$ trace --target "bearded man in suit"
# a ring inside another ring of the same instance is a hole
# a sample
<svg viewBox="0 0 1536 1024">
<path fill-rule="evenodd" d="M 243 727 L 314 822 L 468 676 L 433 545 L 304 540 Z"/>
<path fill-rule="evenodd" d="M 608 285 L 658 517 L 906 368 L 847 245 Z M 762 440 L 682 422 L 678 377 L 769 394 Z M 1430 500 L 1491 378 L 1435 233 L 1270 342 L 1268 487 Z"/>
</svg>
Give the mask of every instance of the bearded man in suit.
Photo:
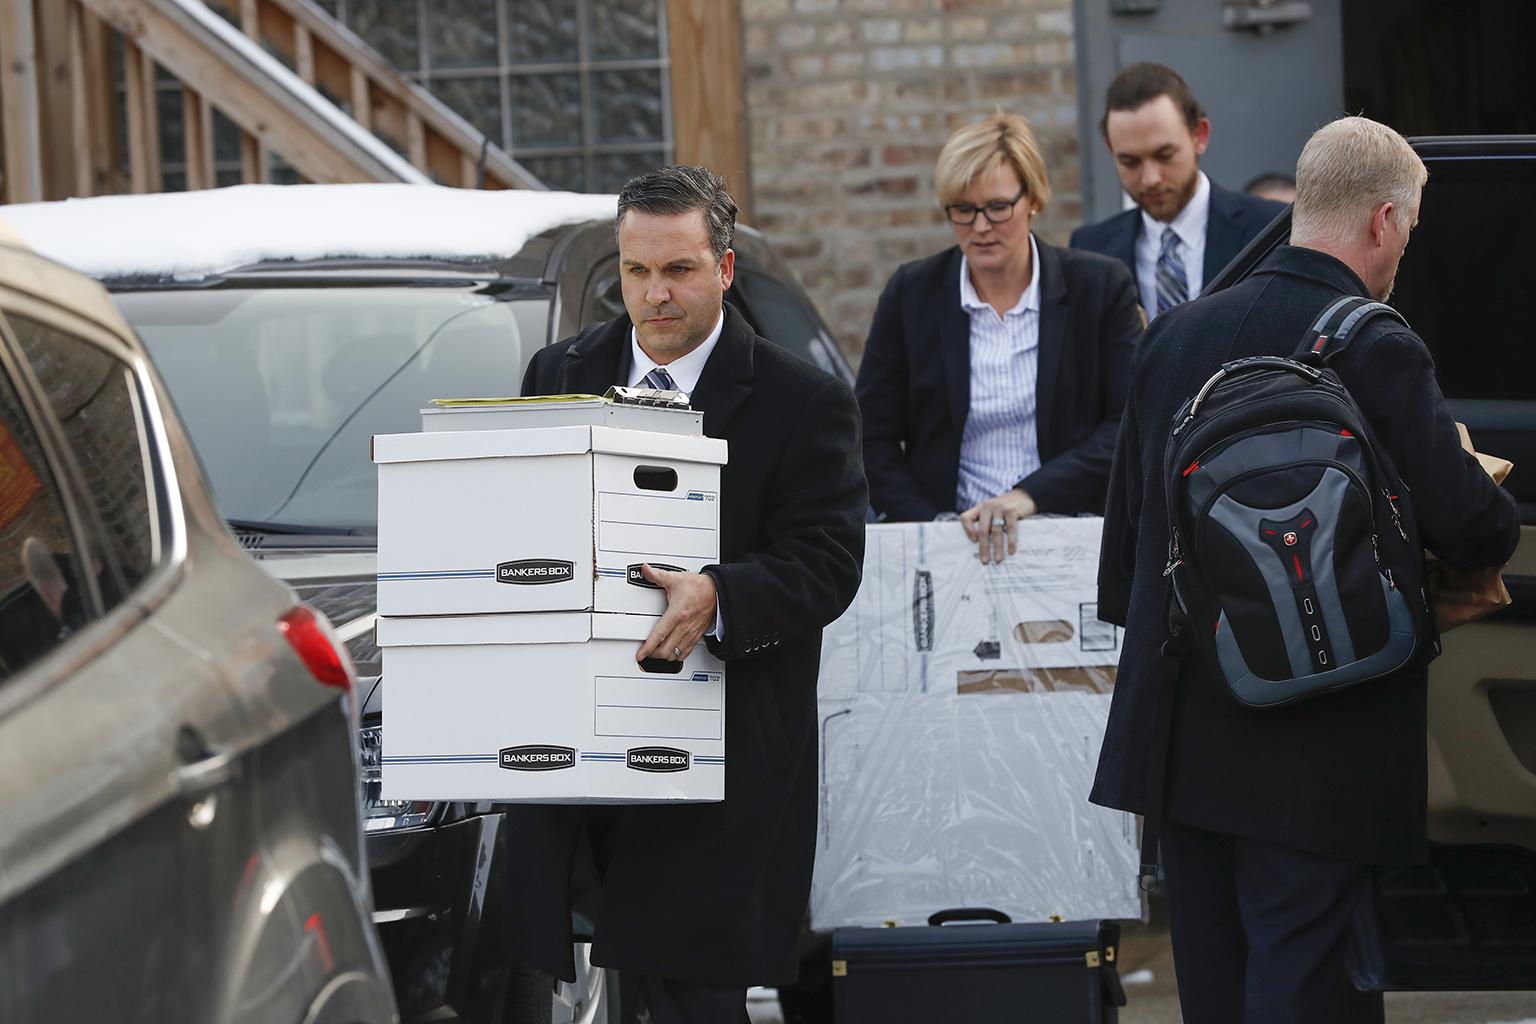
<svg viewBox="0 0 1536 1024">
<path fill-rule="evenodd" d="M 1142 306 L 1149 320 L 1195 296 L 1285 207 L 1283 203 L 1222 188 L 1198 167 L 1211 137 L 1211 121 L 1183 78 L 1163 64 L 1138 63 L 1121 70 L 1108 89 L 1101 130 L 1123 188 L 1136 206 L 1099 222 L 1079 227 L 1071 237 L 1070 246 L 1120 259 L 1134 274 Z"/>
</svg>

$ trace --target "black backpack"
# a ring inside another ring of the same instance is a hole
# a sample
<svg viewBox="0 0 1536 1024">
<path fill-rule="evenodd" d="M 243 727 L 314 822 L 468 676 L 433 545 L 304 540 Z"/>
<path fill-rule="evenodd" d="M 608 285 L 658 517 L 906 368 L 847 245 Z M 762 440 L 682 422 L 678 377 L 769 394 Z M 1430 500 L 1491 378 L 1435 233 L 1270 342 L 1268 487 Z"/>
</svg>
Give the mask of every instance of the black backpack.
<svg viewBox="0 0 1536 1024">
<path fill-rule="evenodd" d="M 1228 362 L 1176 413 L 1166 448 L 1165 474 L 1170 534 L 1168 566 L 1176 605 L 1169 616 L 1185 635 L 1183 646 L 1198 653 L 1239 702 L 1256 708 L 1285 704 L 1401 671 L 1435 641 L 1425 588 L 1422 546 L 1405 488 L 1349 392 L 1326 363 L 1376 316 L 1402 317 L 1384 304 L 1353 296 L 1333 304 L 1317 319 L 1292 358 L 1261 356 Z"/>
</svg>

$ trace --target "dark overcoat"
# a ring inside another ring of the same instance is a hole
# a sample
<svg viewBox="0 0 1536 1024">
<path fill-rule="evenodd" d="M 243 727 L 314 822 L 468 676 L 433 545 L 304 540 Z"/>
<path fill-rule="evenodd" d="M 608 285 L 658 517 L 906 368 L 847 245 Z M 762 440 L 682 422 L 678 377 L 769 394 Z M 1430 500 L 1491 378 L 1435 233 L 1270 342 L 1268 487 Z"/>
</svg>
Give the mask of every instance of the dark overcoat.
<svg viewBox="0 0 1536 1024">
<path fill-rule="evenodd" d="M 1168 770 L 1168 816 L 1192 827 L 1280 844 L 1347 861 L 1386 865 L 1420 860 L 1426 849 L 1426 665 L 1419 665 L 1388 677 L 1294 705 L 1260 709 L 1239 705 L 1197 658 L 1186 658 L 1176 686 Z M 1176 410 L 1227 360 L 1264 354 L 1291 355 L 1320 311 L 1343 296 L 1368 294 L 1362 281 L 1340 261 L 1316 250 L 1284 245 L 1237 285 L 1178 307 L 1154 321 L 1133 359 L 1131 387 L 1111 477 L 1099 576 L 1099 615 L 1127 627 L 1119 670 L 1091 800 L 1136 813 L 1147 809 L 1153 730 L 1157 715 L 1158 648 L 1166 636 L 1164 613 L 1168 528 L 1162 470 L 1165 445 Z M 1454 567 L 1478 568 L 1505 564 L 1519 540 L 1516 504 L 1461 447 L 1429 353 L 1414 331 L 1389 318 L 1376 318 L 1331 362 L 1403 478 L 1426 546 Z"/>
<path fill-rule="evenodd" d="M 693 407 L 704 412 L 704 434 L 729 442 L 721 484 L 720 563 L 705 569 L 717 583 L 725 639 L 708 645 L 726 664 L 726 799 L 720 803 L 590 809 L 577 806 L 513 806 L 508 810 L 510 939 L 515 957 L 558 976 L 573 978 L 570 872 L 574 850 L 591 814 L 603 816 L 604 871 L 591 956 L 605 966 L 704 985 L 730 987 L 789 982 L 798 972 L 796 949 L 811 882 L 817 814 L 816 697 L 822 630 L 851 604 L 861 579 L 867 487 L 861 462 L 857 405 L 848 385 L 757 336 L 737 312 L 727 307 L 723 332 L 692 394 Z M 601 393 L 611 384 L 628 382 L 631 322 L 623 316 L 535 354 L 523 382 L 523 394 Z"/>
<path fill-rule="evenodd" d="M 965 511 L 955 508 L 962 438 L 970 407 L 970 317 L 960 301 L 961 249 L 952 247 L 936 255 L 901 266 L 890 279 L 878 303 L 859 372 L 857 391 L 864 419 L 864 454 L 874 510 L 891 521 L 929 521 L 942 511 Z M 1045 513 L 1101 512 L 1128 378 L 1130 355 L 1143 327 L 1130 274 L 1112 260 L 1092 254 L 1061 249 L 1039 241 L 1040 304 L 1035 419 L 1041 467 L 1018 483 Z"/>
</svg>

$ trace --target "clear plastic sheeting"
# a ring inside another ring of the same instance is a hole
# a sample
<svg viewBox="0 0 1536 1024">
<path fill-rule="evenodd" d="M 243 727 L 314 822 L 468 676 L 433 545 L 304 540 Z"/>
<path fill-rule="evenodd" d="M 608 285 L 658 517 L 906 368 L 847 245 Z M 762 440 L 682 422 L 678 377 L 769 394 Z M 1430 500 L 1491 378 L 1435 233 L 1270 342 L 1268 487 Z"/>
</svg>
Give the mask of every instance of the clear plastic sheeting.
<svg viewBox="0 0 1536 1024">
<path fill-rule="evenodd" d="M 1018 553 L 998 565 L 982 565 L 958 522 L 879 525 L 868 528 L 864 582 L 853 606 L 825 632 L 820 683 L 820 820 L 811 912 L 813 928 L 923 924 L 934 911 L 954 907 L 990 907 L 1020 921 L 1142 917 L 1136 819 L 1088 803 L 1119 653 L 1120 631 L 1096 617 L 1096 576 L 1101 519 L 1045 517 L 1020 523 Z"/>
</svg>

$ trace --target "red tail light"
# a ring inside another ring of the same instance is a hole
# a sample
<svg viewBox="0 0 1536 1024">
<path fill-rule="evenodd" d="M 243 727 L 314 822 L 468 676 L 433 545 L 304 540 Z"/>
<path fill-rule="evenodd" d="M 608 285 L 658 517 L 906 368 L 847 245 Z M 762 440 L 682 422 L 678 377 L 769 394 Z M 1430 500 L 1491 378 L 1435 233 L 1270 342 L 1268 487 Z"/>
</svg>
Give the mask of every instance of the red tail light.
<svg viewBox="0 0 1536 1024">
<path fill-rule="evenodd" d="M 349 659 L 324 618 L 308 606 L 300 604 L 282 616 L 277 625 L 312 676 L 322 684 L 350 692 L 352 686 L 353 672 Z"/>
</svg>

